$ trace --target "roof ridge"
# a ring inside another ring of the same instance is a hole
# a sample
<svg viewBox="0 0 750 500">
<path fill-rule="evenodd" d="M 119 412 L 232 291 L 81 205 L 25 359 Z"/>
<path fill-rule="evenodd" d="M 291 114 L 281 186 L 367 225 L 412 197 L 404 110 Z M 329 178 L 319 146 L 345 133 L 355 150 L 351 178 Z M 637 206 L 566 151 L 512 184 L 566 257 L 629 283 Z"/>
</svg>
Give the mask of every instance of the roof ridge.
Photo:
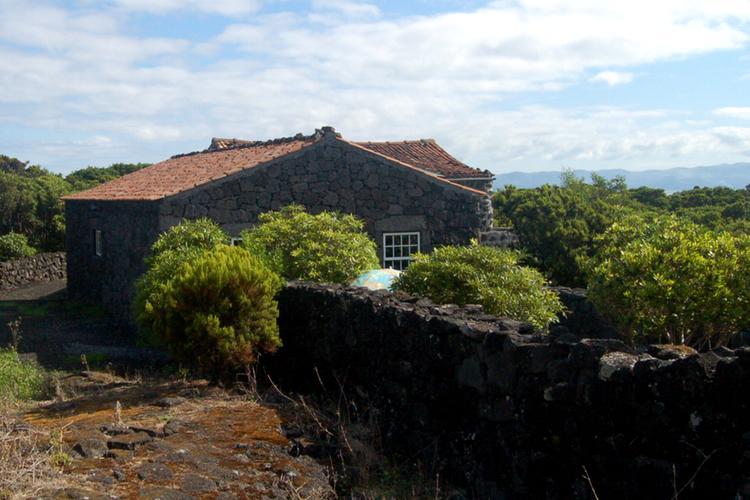
<svg viewBox="0 0 750 500">
<path fill-rule="evenodd" d="M 208 148 L 202 150 L 179 154 L 171 156 L 170 159 L 173 159 L 201 154 L 222 152 L 232 150 L 282 144 L 300 141 L 317 141 L 321 136 L 317 131 L 310 135 L 306 135 L 299 133 L 293 136 L 277 138 L 268 140 L 246 140 L 234 138 L 223 138 L 213 137 Z M 219 141 L 230 141 L 233 143 L 223 147 L 219 145 Z"/>
</svg>

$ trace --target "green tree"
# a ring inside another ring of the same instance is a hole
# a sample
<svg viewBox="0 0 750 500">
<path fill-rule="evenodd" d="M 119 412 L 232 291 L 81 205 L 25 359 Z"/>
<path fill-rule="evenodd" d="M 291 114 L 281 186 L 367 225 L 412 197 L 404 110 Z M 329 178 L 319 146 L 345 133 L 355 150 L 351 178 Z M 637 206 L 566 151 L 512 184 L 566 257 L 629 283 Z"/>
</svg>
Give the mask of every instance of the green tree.
<svg viewBox="0 0 750 500">
<path fill-rule="evenodd" d="M 301 205 L 291 205 L 277 211 L 260 214 L 258 225 L 241 233 L 242 246 L 263 259 L 269 267 L 288 280 L 296 279 L 316 282 L 349 283 L 363 271 L 380 267 L 375 244 L 364 231 L 362 221 L 355 216 L 326 211 L 315 215 L 309 214 Z"/>
<path fill-rule="evenodd" d="M 162 342 L 178 360 L 191 363 L 204 373 L 218 378 L 228 370 L 253 362 L 259 353 L 274 351 L 281 343 L 277 327 L 278 307 L 274 298 L 282 285 L 281 279 L 264 265 L 262 261 L 243 248 L 220 245 L 183 262 L 171 279 L 160 285 L 158 294 L 152 295 L 144 305 L 140 319 Z"/>
<path fill-rule="evenodd" d="M 621 328 L 626 336 L 634 341 L 685 343 L 699 347 L 708 344 L 714 346 L 724 344 L 731 335 L 750 325 L 750 236 L 713 231 L 672 215 L 653 217 L 633 216 L 615 224 L 599 238 L 600 250 L 588 263 L 590 299 Z"/>
<path fill-rule="evenodd" d="M 530 323 L 541 329 L 555 321 L 563 308 L 556 293 L 546 288 L 546 283 L 541 273 L 532 268 L 518 265 L 518 255 L 514 252 L 474 244 L 465 247 L 447 246 L 438 248 L 429 254 L 416 254 L 407 269 L 394 280 L 394 288 L 416 295 L 427 297 L 438 303 L 469 304 L 481 304 L 488 313 L 503 316 Z"/>
</svg>

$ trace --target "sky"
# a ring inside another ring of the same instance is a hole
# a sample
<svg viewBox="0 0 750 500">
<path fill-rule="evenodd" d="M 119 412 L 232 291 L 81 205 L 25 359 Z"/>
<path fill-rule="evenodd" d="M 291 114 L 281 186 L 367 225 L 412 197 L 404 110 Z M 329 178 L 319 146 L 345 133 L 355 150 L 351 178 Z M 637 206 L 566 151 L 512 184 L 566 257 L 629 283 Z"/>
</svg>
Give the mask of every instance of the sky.
<svg viewBox="0 0 750 500">
<path fill-rule="evenodd" d="M 105 166 L 115 162 L 157 162 L 175 154 L 205 149 L 213 136 L 262 140 L 311 132 L 324 125 L 334 126 L 346 139 L 375 141 L 433 138 L 464 163 L 494 172 L 621 168 L 636 170 L 750 161 L 750 0 L 430 0 L 403 1 L 309 0 L 72 0 L 60 2 L 0 0 L 0 152 L 63 173 L 90 165 Z"/>
</svg>

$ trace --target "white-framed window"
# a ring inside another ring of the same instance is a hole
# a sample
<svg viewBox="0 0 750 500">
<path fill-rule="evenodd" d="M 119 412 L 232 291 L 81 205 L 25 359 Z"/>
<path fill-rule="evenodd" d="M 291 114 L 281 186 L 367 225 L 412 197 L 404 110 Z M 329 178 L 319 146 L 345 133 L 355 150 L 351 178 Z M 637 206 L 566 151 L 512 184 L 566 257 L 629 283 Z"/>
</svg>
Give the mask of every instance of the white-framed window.
<svg viewBox="0 0 750 500">
<path fill-rule="evenodd" d="M 93 238 L 94 254 L 96 256 L 103 256 L 102 235 L 102 230 L 94 230 Z"/>
<path fill-rule="evenodd" d="M 240 246 L 242 242 L 242 238 L 238 237 L 231 237 L 230 240 L 230 245 L 233 246 Z"/>
<path fill-rule="evenodd" d="M 398 270 L 403 270 L 408 266 L 411 260 L 411 255 L 420 251 L 420 232 L 396 232 L 392 233 L 383 233 L 383 260 L 385 268 L 392 268 Z"/>
</svg>

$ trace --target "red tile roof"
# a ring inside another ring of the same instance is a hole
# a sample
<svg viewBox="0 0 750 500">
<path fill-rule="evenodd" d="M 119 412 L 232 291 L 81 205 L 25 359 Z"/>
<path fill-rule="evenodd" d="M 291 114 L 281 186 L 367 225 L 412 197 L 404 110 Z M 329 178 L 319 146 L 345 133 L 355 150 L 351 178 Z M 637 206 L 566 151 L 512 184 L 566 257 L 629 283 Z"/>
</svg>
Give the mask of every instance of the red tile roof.
<svg viewBox="0 0 750 500">
<path fill-rule="evenodd" d="M 414 141 L 388 142 L 359 142 L 353 143 L 379 154 L 388 157 L 449 179 L 476 178 L 489 178 L 493 175 L 489 172 L 469 167 L 452 156 L 437 144 L 434 139 L 423 139 Z"/>
<path fill-rule="evenodd" d="M 296 137 L 288 139 L 265 142 L 247 142 L 222 149 L 218 147 L 197 153 L 179 155 L 85 191 L 69 195 L 63 199 L 104 200 L 157 200 L 235 173 L 273 160 L 312 145 L 316 140 L 312 137 Z M 217 141 L 213 139 L 212 146 Z"/>
<path fill-rule="evenodd" d="M 271 161 L 310 146 L 329 133 L 340 138 L 331 127 L 326 127 L 310 136 L 298 135 L 264 142 L 233 139 L 213 138 L 209 148 L 204 151 L 177 156 L 85 191 L 66 196 L 70 200 L 158 200 L 233 174 Z M 349 143 L 405 165 L 443 178 L 447 181 L 460 178 L 481 178 L 492 177 L 491 173 L 468 167 L 451 156 L 432 140 L 418 141 Z M 474 191 L 476 190 L 455 184 L 459 188 Z"/>
</svg>

